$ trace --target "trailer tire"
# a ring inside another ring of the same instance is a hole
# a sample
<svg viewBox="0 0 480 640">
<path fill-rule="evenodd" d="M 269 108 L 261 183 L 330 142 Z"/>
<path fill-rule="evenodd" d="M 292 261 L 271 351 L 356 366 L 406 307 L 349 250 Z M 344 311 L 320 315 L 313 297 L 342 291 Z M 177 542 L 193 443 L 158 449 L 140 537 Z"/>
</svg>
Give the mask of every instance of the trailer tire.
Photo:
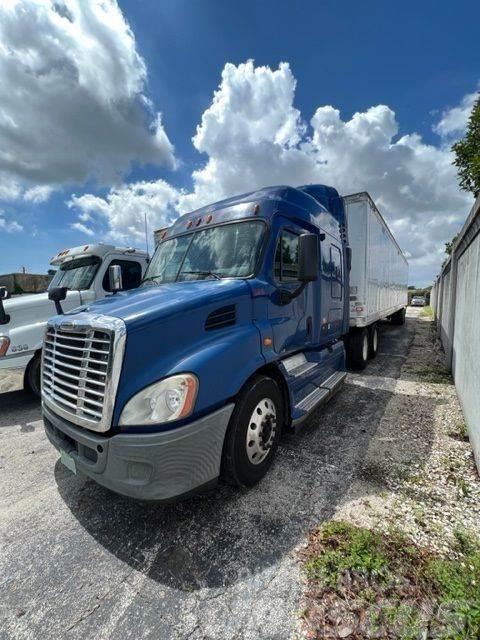
<svg viewBox="0 0 480 640">
<path fill-rule="evenodd" d="M 391 316 L 391 320 L 392 324 L 397 325 L 405 325 L 406 308 L 402 308 Z"/>
<path fill-rule="evenodd" d="M 350 334 L 349 341 L 349 348 L 350 364 L 353 369 L 362 370 L 366 367 L 369 355 L 369 334 L 366 328 L 355 330 Z"/>
<path fill-rule="evenodd" d="M 41 398 L 41 384 L 40 380 L 41 376 L 41 352 L 38 352 L 32 359 L 29 363 L 26 370 L 24 378 L 24 389 L 31 393 L 37 398 Z"/>
<path fill-rule="evenodd" d="M 227 483 L 239 486 L 248 487 L 252 486 L 264 476 L 272 464 L 278 445 L 284 419 L 284 409 L 282 395 L 277 383 L 269 377 L 262 375 L 256 375 L 242 390 L 238 398 L 228 426 L 223 449 L 221 468 L 221 476 Z"/>
<path fill-rule="evenodd" d="M 369 330 L 369 358 L 372 359 L 376 357 L 378 350 L 378 324 L 374 323 Z"/>
</svg>

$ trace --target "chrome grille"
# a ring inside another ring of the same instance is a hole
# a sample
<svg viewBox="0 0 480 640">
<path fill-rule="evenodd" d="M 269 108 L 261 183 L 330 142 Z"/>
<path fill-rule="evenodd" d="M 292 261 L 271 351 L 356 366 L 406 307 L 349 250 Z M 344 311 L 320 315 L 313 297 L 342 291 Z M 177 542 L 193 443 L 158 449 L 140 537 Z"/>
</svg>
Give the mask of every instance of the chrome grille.
<svg viewBox="0 0 480 640">
<path fill-rule="evenodd" d="M 104 409 L 108 380 L 111 369 L 113 356 L 113 336 L 111 332 L 89 327 L 77 331 L 64 330 L 55 326 L 48 326 L 46 331 L 43 352 L 42 381 L 42 393 L 44 400 L 65 412 L 81 420 L 84 425 L 94 429 L 104 419 Z"/>
</svg>

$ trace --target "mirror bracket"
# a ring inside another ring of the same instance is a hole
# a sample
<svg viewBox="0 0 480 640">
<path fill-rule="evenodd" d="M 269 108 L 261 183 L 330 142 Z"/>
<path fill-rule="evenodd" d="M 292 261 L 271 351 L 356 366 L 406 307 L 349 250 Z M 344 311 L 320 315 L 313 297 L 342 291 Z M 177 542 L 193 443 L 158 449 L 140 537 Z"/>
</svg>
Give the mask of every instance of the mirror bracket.
<svg viewBox="0 0 480 640">
<path fill-rule="evenodd" d="M 3 304 L 3 300 L 7 298 L 8 296 L 8 291 L 6 287 L 2 286 L 1 288 L 0 286 L 0 325 L 7 324 L 10 320 L 10 315 L 5 312 Z"/>
<path fill-rule="evenodd" d="M 67 294 L 67 287 L 56 287 L 48 291 L 48 299 L 54 301 L 57 315 L 63 315 L 64 312 L 61 306 L 61 301 L 65 299 Z"/>
</svg>

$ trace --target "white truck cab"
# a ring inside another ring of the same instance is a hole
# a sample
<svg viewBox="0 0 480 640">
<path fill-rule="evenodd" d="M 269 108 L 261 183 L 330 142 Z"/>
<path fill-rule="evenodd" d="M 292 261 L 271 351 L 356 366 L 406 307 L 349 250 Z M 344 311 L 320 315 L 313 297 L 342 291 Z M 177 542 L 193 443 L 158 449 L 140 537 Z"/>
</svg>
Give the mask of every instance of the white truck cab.
<svg viewBox="0 0 480 640">
<path fill-rule="evenodd" d="M 63 250 L 51 259 L 50 264 L 58 268 L 49 286 L 49 291 L 57 287 L 67 287 L 66 298 L 60 303 L 64 312 L 111 294 L 112 290 L 109 276 L 109 266 L 119 265 L 121 272 L 123 290 L 136 288 L 140 284 L 148 262 L 148 253 L 132 248 L 122 248 L 104 244 L 91 244 Z M 23 386 L 40 395 L 40 358 L 44 331 L 47 320 L 56 314 L 55 302 L 50 300 L 47 293 L 23 295 L 9 299 L 0 300 L 0 377 L 14 370 L 17 374 L 24 369 Z"/>
</svg>

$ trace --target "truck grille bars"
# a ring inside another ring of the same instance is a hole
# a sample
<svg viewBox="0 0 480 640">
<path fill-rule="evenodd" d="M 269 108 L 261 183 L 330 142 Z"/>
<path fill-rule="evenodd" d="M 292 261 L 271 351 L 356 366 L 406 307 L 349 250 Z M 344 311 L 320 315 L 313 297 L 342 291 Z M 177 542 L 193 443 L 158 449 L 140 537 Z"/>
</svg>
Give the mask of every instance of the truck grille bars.
<svg viewBox="0 0 480 640">
<path fill-rule="evenodd" d="M 113 408 L 113 399 L 119 374 L 119 365 L 113 378 L 115 359 L 115 346 L 119 338 L 113 326 L 110 330 L 105 327 L 86 326 L 64 329 L 60 326 L 54 324 L 47 327 L 43 350 L 42 373 L 42 397 L 45 404 L 58 414 L 74 423 L 96 431 L 107 431 L 110 427 Z M 113 323 L 120 322 L 112 318 Z M 120 338 L 125 337 L 122 331 Z"/>
</svg>

